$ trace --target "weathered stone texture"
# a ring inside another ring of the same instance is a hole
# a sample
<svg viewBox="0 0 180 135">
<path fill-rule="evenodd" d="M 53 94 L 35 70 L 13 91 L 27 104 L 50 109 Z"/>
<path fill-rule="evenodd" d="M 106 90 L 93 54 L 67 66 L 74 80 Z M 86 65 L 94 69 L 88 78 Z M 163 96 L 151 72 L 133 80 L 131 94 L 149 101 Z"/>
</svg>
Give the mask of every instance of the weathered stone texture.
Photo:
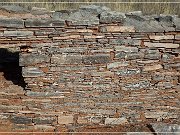
<svg viewBox="0 0 180 135">
<path fill-rule="evenodd" d="M 105 124 L 108 125 L 118 125 L 127 124 L 128 123 L 127 119 L 122 117 L 123 118 L 106 118 L 105 120 Z"/>
<path fill-rule="evenodd" d="M 144 45 L 150 48 L 156 47 L 154 48 L 178 48 L 179 46 L 179 44 L 165 43 L 155 43 L 145 42 Z"/>
<path fill-rule="evenodd" d="M 110 60 L 110 55 L 95 55 L 91 56 L 85 56 L 83 59 L 83 63 L 88 65 L 89 64 L 105 64 L 109 62 Z"/>
<path fill-rule="evenodd" d="M 121 67 L 125 67 L 129 65 L 128 62 L 113 62 L 115 63 L 111 63 L 107 64 L 107 68 L 109 69 Z"/>
<path fill-rule="evenodd" d="M 52 53 L 56 53 L 54 52 L 61 53 L 82 53 L 87 51 L 89 49 L 86 47 L 75 47 L 63 48 L 53 47 L 55 48 L 51 47 L 53 48 L 49 48 L 49 52 Z"/>
<path fill-rule="evenodd" d="M 23 28 L 24 27 L 24 23 L 23 20 L 15 18 L 1 18 L 0 21 L 0 26 L 3 27 L 7 27 L 10 28 L 8 27 L 17 28 Z"/>
<path fill-rule="evenodd" d="M 162 26 L 162 25 L 152 17 L 148 17 L 135 15 L 126 15 L 127 19 L 126 17 L 124 24 L 126 26 L 134 26 L 137 32 L 162 32 L 166 29 L 163 27 Z"/>
<path fill-rule="evenodd" d="M 63 55 L 58 54 L 57 55 L 53 55 L 51 59 L 51 63 L 54 64 L 81 64 L 82 62 L 82 56 L 80 55 L 71 55 L 61 54 Z"/>
<path fill-rule="evenodd" d="M 39 68 L 33 67 L 35 68 L 32 67 L 28 68 L 24 67 L 22 70 L 23 74 L 22 73 L 23 77 L 37 77 L 45 75 L 43 71 L 42 72 Z"/>
<path fill-rule="evenodd" d="M 141 40 L 131 39 L 110 39 L 109 42 L 111 44 L 124 45 L 136 46 L 140 46 L 141 42 Z"/>
<path fill-rule="evenodd" d="M 152 39 L 157 40 L 170 39 L 174 39 L 174 35 L 166 35 L 160 36 L 154 35 L 150 35 L 149 38 Z"/>
<path fill-rule="evenodd" d="M 86 6 L 81 6 L 79 10 L 48 11 L 43 8 L 33 8 L 24 14 L 16 14 L 16 12 L 23 12 L 24 8 L 10 7 L 3 8 L 10 12 L 9 16 L 0 18 L 0 101 L 0 131 L 2 125 L 13 131 L 53 132 L 58 131 L 75 131 L 78 126 L 84 128 L 85 125 L 105 126 L 122 125 L 126 127 L 126 124 L 137 124 L 140 122 L 147 123 L 150 121 L 161 121 L 171 123 L 177 123 L 179 116 L 179 100 L 180 78 L 180 55 L 179 20 L 178 16 L 162 15 L 144 15 L 138 11 L 126 13 L 115 12 L 106 7 L 91 5 Z M 154 130 L 161 131 L 169 131 L 177 126 L 166 126 L 167 130 L 158 130 L 159 126 Z M 10 74 L 8 69 L 12 66 L 13 72 Z M 13 64 L 18 65 L 18 61 L 20 66 L 17 70 Z M 14 79 L 17 73 L 18 79 Z M 13 15 L 15 18 L 8 17 Z"/>
<path fill-rule="evenodd" d="M 156 65 L 148 66 L 144 66 L 143 71 L 149 71 L 158 70 L 163 68 L 162 65 L 158 64 Z"/>
<path fill-rule="evenodd" d="M 106 30 L 101 32 L 135 32 L 135 28 L 132 26 L 106 26 L 105 29 Z"/>
<path fill-rule="evenodd" d="M 52 124 L 57 120 L 55 118 L 51 117 L 40 117 L 38 118 L 39 117 L 35 118 L 34 117 L 33 122 L 36 124 Z"/>
<path fill-rule="evenodd" d="M 118 51 L 127 52 L 131 53 L 132 52 L 138 52 L 138 48 L 137 47 L 133 47 L 121 46 L 115 46 L 115 50 Z"/>
<path fill-rule="evenodd" d="M 44 19 L 27 19 L 25 22 L 25 26 L 28 27 L 60 27 L 64 26 L 64 23 L 66 23 L 62 20 L 58 20 Z"/>
<path fill-rule="evenodd" d="M 147 52 L 146 52 L 144 57 L 145 59 L 149 59 L 154 60 L 162 58 L 161 57 L 161 55 L 159 51 L 157 50 L 147 50 Z"/>
<path fill-rule="evenodd" d="M 22 66 L 33 65 L 44 62 L 49 62 L 50 60 L 49 56 L 48 55 L 44 55 L 30 54 L 24 54 L 20 55 L 20 57 L 19 64 Z"/>
<path fill-rule="evenodd" d="M 130 69 L 128 68 L 126 69 L 127 68 L 118 70 L 116 74 L 120 75 L 121 76 L 125 76 L 139 74 L 140 73 L 140 69 Z"/>
<path fill-rule="evenodd" d="M 139 59 L 143 57 L 143 54 L 142 53 L 132 52 L 127 53 L 123 52 L 117 52 L 115 55 L 115 57 L 121 59 L 132 60 Z"/>
<path fill-rule="evenodd" d="M 27 91 L 26 94 L 27 96 L 34 97 L 50 97 L 57 96 L 61 96 L 64 94 L 60 92 L 39 92 Z"/>
<path fill-rule="evenodd" d="M 13 37 L 18 37 L 21 36 L 19 37 L 26 36 L 24 37 L 29 36 L 33 36 L 33 32 L 31 31 L 4 31 L 4 36 L 5 36 L 9 37 L 7 36 L 11 37 L 15 36 Z"/>
<path fill-rule="evenodd" d="M 62 116 L 64 115 L 60 116 L 62 115 L 58 116 L 58 123 L 61 124 L 70 124 L 74 123 L 74 117 L 72 115 Z"/>
<path fill-rule="evenodd" d="M 27 117 L 21 116 L 12 116 L 11 121 L 16 124 L 31 124 L 32 123 L 32 119 Z"/>
<path fill-rule="evenodd" d="M 126 17 L 124 13 L 112 11 L 107 11 L 109 12 L 105 11 L 107 12 L 102 12 L 100 16 L 100 22 L 103 23 L 123 23 Z"/>
<path fill-rule="evenodd" d="M 124 84 L 126 85 L 121 88 L 124 90 L 138 90 L 144 88 L 145 89 L 149 87 L 150 86 L 150 82 L 145 80 L 146 81 L 142 81 L 131 83 Z"/>
<path fill-rule="evenodd" d="M 160 123 L 152 123 L 151 125 L 155 132 L 155 133 L 160 134 L 164 134 L 162 135 L 169 134 L 174 134 L 174 135 L 179 133 L 180 131 L 180 126 L 178 124 L 174 124 Z"/>
</svg>

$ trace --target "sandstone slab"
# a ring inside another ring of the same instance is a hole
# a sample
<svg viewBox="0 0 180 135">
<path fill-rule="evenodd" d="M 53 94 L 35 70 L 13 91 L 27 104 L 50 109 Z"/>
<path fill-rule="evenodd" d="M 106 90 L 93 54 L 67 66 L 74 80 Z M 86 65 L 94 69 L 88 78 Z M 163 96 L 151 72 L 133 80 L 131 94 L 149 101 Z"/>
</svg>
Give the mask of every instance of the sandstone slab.
<svg viewBox="0 0 180 135">
<path fill-rule="evenodd" d="M 106 26 L 106 31 L 109 32 L 135 32 L 135 28 L 132 26 Z"/>
<path fill-rule="evenodd" d="M 106 118 L 105 121 L 105 125 L 118 125 L 127 124 L 128 122 L 126 118 L 122 117 L 123 118 Z"/>
<path fill-rule="evenodd" d="M 143 71 L 149 71 L 158 70 L 163 68 L 162 65 L 158 64 L 156 65 L 149 66 L 145 66 L 143 67 Z"/>
<path fill-rule="evenodd" d="M 73 115 L 69 115 L 65 116 L 64 115 L 60 115 L 59 117 L 58 115 L 58 123 L 61 124 L 70 124 L 74 123 L 74 119 Z"/>
<path fill-rule="evenodd" d="M 150 35 L 149 38 L 154 40 L 158 40 L 169 39 L 174 39 L 174 35 L 164 35 L 160 36 L 156 35 Z"/>
</svg>

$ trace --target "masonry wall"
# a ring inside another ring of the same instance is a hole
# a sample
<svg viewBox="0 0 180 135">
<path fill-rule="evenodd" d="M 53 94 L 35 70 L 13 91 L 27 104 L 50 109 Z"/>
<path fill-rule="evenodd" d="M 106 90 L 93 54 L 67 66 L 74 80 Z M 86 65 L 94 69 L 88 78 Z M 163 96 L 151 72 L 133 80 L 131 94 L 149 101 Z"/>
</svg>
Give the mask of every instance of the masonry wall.
<svg viewBox="0 0 180 135">
<path fill-rule="evenodd" d="M 112 11 L 106 7 L 90 6 L 83 6 L 77 11 L 59 11 L 48 13 L 41 15 L 32 15 L 7 17 L 0 18 L 1 34 L 1 46 L 12 46 L 19 47 L 20 53 L 19 65 L 22 66 L 22 74 L 26 83 L 25 94 L 21 104 L 24 108 L 18 109 L 10 121 L 20 121 L 24 118 L 25 122 L 21 122 L 18 124 L 43 125 L 49 125 L 53 126 L 58 125 L 79 124 L 77 125 L 96 124 L 111 125 L 142 122 L 151 119 L 159 121 L 166 120 L 178 120 L 179 116 L 178 112 L 179 106 L 180 74 L 180 19 L 176 16 L 161 15 L 145 16 L 141 12 L 121 13 Z M 22 116 L 24 114 L 23 118 L 18 116 Z"/>
</svg>

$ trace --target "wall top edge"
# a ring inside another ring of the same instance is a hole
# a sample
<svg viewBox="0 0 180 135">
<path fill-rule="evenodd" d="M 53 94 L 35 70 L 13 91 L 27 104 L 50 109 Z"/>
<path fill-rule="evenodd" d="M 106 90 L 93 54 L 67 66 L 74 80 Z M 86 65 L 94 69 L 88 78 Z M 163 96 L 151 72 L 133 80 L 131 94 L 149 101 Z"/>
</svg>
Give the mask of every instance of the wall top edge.
<svg viewBox="0 0 180 135">
<path fill-rule="evenodd" d="M 27 26 L 31 27 L 34 20 L 37 24 L 37 21 L 42 23 L 44 24 L 50 21 L 64 25 L 68 22 L 69 25 L 92 25 L 107 24 L 118 23 L 124 26 L 134 26 L 137 32 L 150 32 L 157 31 L 161 32 L 168 31 L 179 31 L 180 29 L 180 18 L 176 15 L 166 15 L 162 14 L 158 15 L 145 15 L 140 11 L 136 11 L 125 13 L 121 12 L 113 11 L 109 8 L 104 6 L 88 5 L 89 6 L 83 5 L 77 10 L 72 10 L 50 11 L 46 10 L 48 9 L 34 7 L 30 10 L 26 9 L 22 7 L 12 5 L 10 6 L 1 6 L 0 9 L 1 11 L 5 11 L 0 14 L 1 19 L 0 20 L 0 25 L 2 28 L 2 22 L 6 22 L 12 18 L 17 20 L 18 19 L 24 21 L 25 21 L 25 26 L 27 23 Z"/>
</svg>

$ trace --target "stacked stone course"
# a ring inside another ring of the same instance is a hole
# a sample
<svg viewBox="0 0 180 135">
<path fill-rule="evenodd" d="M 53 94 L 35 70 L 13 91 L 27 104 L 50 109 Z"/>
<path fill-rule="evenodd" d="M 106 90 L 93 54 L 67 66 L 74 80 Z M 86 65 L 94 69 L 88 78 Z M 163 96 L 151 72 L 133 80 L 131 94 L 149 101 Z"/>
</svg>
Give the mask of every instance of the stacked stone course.
<svg viewBox="0 0 180 135">
<path fill-rule="evenodd" d="M 113 125 L 142 122 L 150 119 L 154 119 L 158 121 L 169 120 L 179 121 L 180 63 L 180 19 L 176 16 L 165 15 L 145 16 L 141 12 L 121 13 L 113 11 L 105 7 L 93 6 L 83 6 L 78 10 L 66 11 L 46 12 L 42 15 L 35 15 L 27 13 L 22 16 L 4 17 L 0 17 L 0 47 L 4 48 L 9 47 L 14 47 L 19 48 L 20 52 L 19 65 L 22 66 L 22 74 L 27 85 L 24 91 L 18 92 L 13 96 L 18 95 L 17 100 L 13 105 L 8 105 L 1 104 L 1 112 L 0 117 L 1 121 L 5 120 L 16 125 L 15 129 L 32 130 L 54 131 L 59 125 L 83 125 L 94 124 Z M 3 100 L 10 100 L 11 96 L 4 95 Z M 1 92 L 6 91 L 1 88 Z"/>
</svg>

